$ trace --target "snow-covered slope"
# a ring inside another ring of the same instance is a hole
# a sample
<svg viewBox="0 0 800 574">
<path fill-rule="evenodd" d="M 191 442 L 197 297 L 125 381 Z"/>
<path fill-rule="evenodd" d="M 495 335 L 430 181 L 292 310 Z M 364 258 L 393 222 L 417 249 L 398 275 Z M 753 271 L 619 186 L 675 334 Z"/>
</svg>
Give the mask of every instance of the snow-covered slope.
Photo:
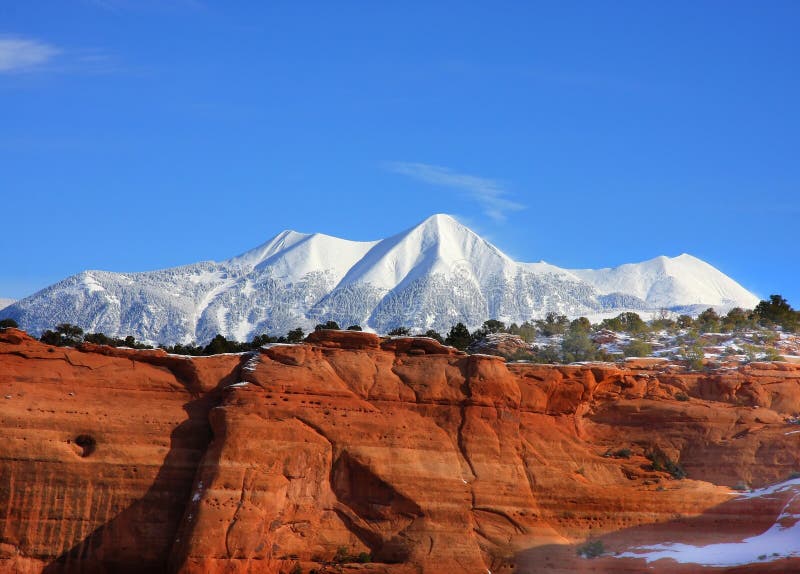
<svg viewBox="0 0 800 574">
<path fill-rule="evenodd" d="M 16 299 L 4 298 L 0 298 L 0 309 L 2 309 L 14 303 Z"/>
<path fill-rule="evenodd" d="M 642 558 L 648 563 L 669 559 L 681 564 L 696 566 L 696 572 L 705 567 L 731 568 L 730 567 L 758 564 L 762 566 L 764 572 L 778 572 L 778 569 L 770 569 L 767 565 L 771 562 L 781 561 L 800 556 L 800 479 L 791 479 L 784 482 L 746 493 L 735 493 L 739 497 L 753 500 L 754 506 L 759 503 L 759 499 L 778 500 L 782 501 L 782 509 L 772 525 L 764 531 L 750 535 L 739 540 L 729 535 L 720 542 L 696 545 L 690 541 L 677 542 L 664 542 L 648 546 L 635 547 L 625 552 L 615 554 L 615 558 Z M 747 506 L 742 505 L 742 510 L 748 510 Z M 746 570 L 751 573 L 757 570 Z M 793 569 L 784 572 L 797 571 Z"/>
<path fill-rule="evenodd" d="M 243 341 L 261 333 L 282 334 L 298 326 L 308 330 L 321 321 L 334 320 L 344 327 L 355 323 L 382 333 L 402 325 L 418 331 L 433 328 L 444 332 L 459 320 L 474 329 L 488 318 L 520 322 L 554 311 L 572 316 L 613 314 L 624 310 L 653 311 L 662 308 L 754 306 L 759 299 L 709 265 L 688 255 L 600 270 L 566 270 L 544 263 L 518 263 L 448 215 L 434 215 L 411 229 L 386 239 L 372 242 L 349 241 L 325 235 L 285 231 L 255 249 L 223 262 L 205 262 L 152 272 L 128 273 L 85 271 L 53 285 L 0 311 L 0 317 L 12 317 L 34 334 L 66 321 L 90 330 L 117 336 L 133 335 L 140 340 L 163 343 L 207 342 L 217 333 Z"/>
<path fill-rule="evenodd" d="M 573 274 L 595 286 L 601 293 L 606 294 L 617 292 L 633 295 L 643 300 L 650 307 L 660 307 L 693 306 L 699 303 L 727 307 L 740 306 L 752 309 L 760 300 L 730 278 L 706 262 L 685 253 L 673 258 L 661 256 L 638 264 L 627 264 L 614 268 L 595 270 L 572 270 Z"/>
</svg>

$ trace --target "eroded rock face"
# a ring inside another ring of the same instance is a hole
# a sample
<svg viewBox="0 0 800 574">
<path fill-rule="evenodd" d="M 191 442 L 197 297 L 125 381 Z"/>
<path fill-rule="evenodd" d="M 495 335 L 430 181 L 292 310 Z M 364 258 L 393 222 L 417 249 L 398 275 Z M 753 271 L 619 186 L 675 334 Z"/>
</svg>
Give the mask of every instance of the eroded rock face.
<svg viewBox="0 0 800 574">
<path fill-rule="evenodd" d="M 512 359 L 518 357 L 530 356 L 532 352 L 532 345 L 528 343 L 518 336 L 502 332 L 500 333 L 491 333 L 480 339 L 472 343 L 469 348 L 470 353 L 494 355 Z"/>
<path fill-rule="evenodd" d="M 626 545 L 676 536 L 690 528 L 706 528 L 730 539 L 760 533 L 776 520 L 776 503 L 743 502 L 731 510 L 731 488 L 741 482 L 756 487 L 781 480 L 800 467 L 799 428 L 786 420 L 800 409 L 800 368 L 782 364 L 752 364 L 742 369 L 708 374 L 684 373 L 665 365 L 637 365 L 633 369 L 604 364 L 559 366 L 507 363 L 498 358 L 466 355 L 428 339 L 382 339 L 364 332 L 318 332 L 302 345 L 269 345 L 257 353 L 196 358 L 87 345 L 79 349 L 51 348 L 11 328 L 0 334 L 0 516 L 0 572 L 288 572 L 295 568 L 333 571 L 332 562 L 345 556 L 371 558 L 371 564 L 345 566 L 355 570 L 392 573 L 628 571 L 694 571 L 664 560 L 647 565 L 639 557 L 584 559 L 574 549 L 588 537 L 602 537 L 611 551 L 625 552 Z M 664 460 L 680 464 L 690 478 L 675 480 Z M 798 567 L 790 556 L 769 561 L 786 572 Z"/>
</svg>

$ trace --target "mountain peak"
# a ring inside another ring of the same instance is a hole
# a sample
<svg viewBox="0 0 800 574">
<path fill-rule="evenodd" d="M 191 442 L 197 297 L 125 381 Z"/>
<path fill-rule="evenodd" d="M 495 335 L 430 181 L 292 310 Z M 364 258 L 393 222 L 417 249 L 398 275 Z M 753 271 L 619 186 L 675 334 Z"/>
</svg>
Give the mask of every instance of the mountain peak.
<svg viewBox="0 0 800 574">
<path fill-rule="evenodd" d="M 261 333 L 282 334 L 297 327 L 308 329 L 318 323 L 333 319 L 341 325 L 357 324 L 383 333 L 400 325 L 419 332 L 431 328 L 444 332 L 459 321 L 473 329 L 489 318 L 520 323 L 553 311 L 573 317 L 611 315 L 628 310 L 649 313 L 664 307 L 685 313 L 686 306 L 753 307 L 759 299 L 709 264 L 686 254 L 598 270 L 566 270 L 547 263 L 518 263 L 451 216 L 440 212 L 395 235 L 379 241 L 353 241 L 325 235 L 284 230 L 265 243 L 237 257 L 217 263 L 209 262 L 130 275 L 97 271 L 72 276 L 0 311 L 0 318 L 11 317 L 36 334 L 60 323 L 72 323 L 91 331 L 161 343 L 207 342 L 217 334 L 243 341 Z"/>
<path fill-rule="evenodd" d="M 416 227 L 429 226 L 439 226 L 437 227 L 448 226 L 461 225 L 453 216 L 443 213 L 437 213 L 428 217 L 418 224 Z"/>
<path fill-rule="evenodd" d="M 476 233 L 456 220 L 453 216 L 446 214 L 441 213 L 430 216 L 404 233 L 408 235 L 415 232 L 420 232 L 424 234 L 438 236 L 439 238 L 461 236 L 472 236 L 479 237 Z"/>
</svg>

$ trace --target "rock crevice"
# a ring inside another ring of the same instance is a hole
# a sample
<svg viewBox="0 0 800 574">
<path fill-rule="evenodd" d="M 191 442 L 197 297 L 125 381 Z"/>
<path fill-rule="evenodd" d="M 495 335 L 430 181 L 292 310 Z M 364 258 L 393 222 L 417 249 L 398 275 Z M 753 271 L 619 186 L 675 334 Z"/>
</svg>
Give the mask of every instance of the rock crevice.
<svg viewBox="0 0 800 574">
<path fill-rule="evenodd" d="M 793 415 L 800 411 L 800 368 L 778 364 L 755 364 L 731 371 L 691 374 L 663 364 L 639 370 L 609 365 L 552 366 L 503 362 L 491 357 L 465 355 L 426 339 L 400 338 L 382 340 L 368 333 L 315 333 L 306 344 L 272 346 L 254 354 L 193 358 L 91 345 L 54 350 L 12 329 L 0 332 L 0 428 L 0 570 L 25 573 L 110 572 L 290 572 L 298 563 L 303 570 L 332 568 L 333 562 L 370 558 L 359 570 L 392 574 L 463 572 L 566 572 L 582 567 L 574 548 L 588 537 L 603 536 L 616 544 L 635 539 L 651 525 L 660 524 L 668 535 L 685 531 L 684 517 L 695 516 L 723 531 L 740 533 L 769 522 L 783 506 L 751 504 L 744 519 L 732 517 L 726 506 L 737 483 L 759 486 L 779 481 L 800 469 Z M 642 561 L 626 559 L 598 571 L 638 572 Z M 688 480 L 675 478 L 674 464 L 688 472 Z"/>
</svg>

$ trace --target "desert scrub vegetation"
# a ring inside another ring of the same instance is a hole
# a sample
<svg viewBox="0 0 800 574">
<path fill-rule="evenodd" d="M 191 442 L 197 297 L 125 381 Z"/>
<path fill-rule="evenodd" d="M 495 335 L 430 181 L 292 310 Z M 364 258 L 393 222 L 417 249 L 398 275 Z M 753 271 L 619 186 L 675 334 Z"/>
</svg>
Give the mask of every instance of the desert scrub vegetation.
<svg viewBox="0 0 800 574">
<path fill-rule="evenodd" d="M 629 459 L 632 455 L 632 451 L 627 448 L 622 448 L 616 450 L 608 449 L 602 456 L 606 458 Z"/>
<path fill-rule="evenodd" d="M 664 451 L 657 447 L 653 447 L 647 452 L 645 456 L 651 463 L 651 470 L 659 472 L 667 472 L 674 478 L 679 480 L 687 477 L 687 474 L 680 464 L 672 460 Z"/>
<path fill-rule="evenodd" d="M 577 552 L 578 556 L 583 558 L 592 559 L 600 556 L 604 554 L 605 550 L 603 542 L 599 540 L 591 540 L 578 547 Z"/>
<path fill-rule="evenodd" d="M 662 309 L 646 320 L 636 313 L 629 311 L 593 324 L 585 316 L 570 320 L 568 316 L 550 311 L 540 318 L 511 324 L 492 318 L 473 331 L 459 321 L 444 335 L 432 329 L 416 334 L 403 325 L 394 325 L 385 336 L 416 336 L 427 337 L 468 352 L 487 352 L 481 349 L 473 351 L 477 344 L 499 334 L 513 335 L 520 344 L 516 349 L 500 354 L 508 360 L 558 364 L 593 361 L 617 361 L 627 357 L 661 357 L 682 362 L 691 370 L 702 371 L 707 361 L 745 362 L 781 360 L 781 350 L 793 345 L 788 354 L 800 355 L 800 333 L 800 314 L 780 295 L 771 295 L 769 299 L 761 301 L 753 310 L 732 307 L 725 315 L 710 307 L 695 317 Z M 300 326 L 282 335 L 263 333 L 243 342 L 230 339 L 223 334 L 218 334 L 205 344 L 191 343 L 161 346 L 167 352 L 184 355 L 204 355 L 253 351 L 268 343 L 301 343 L 306 335 Z M 63 323 L 41 334 L 41 341 L 60 346 L 75 346 L 84 342 L 135 348 L 153 348 L 131 336 L 122 337 L 110 336 L 100 333 L 84 333 L 80 326 Z M 317 324 L 313 330 L 341 330 L 337 321 L 327 320 Z M 0 320 L 0 329 L 18 326 L 14 318 Z M 362 331 L 361 326 L 354 324 L 346 328 L 350 331 Z"/>
</svg>

